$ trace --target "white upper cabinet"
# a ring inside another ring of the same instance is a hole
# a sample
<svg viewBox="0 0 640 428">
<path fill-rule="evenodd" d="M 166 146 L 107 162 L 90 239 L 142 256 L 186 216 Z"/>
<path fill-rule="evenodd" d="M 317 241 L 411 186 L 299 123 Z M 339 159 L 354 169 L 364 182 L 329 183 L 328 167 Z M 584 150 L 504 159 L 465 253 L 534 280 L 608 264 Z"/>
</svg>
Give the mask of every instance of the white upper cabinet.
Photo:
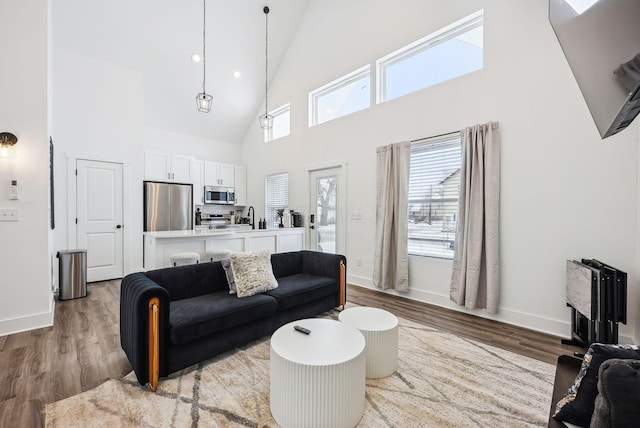
<svg viewBox="0 0 640 428">
<path fill-rule="evenodd" d="M 246 167 L 239 165 L 235 165 L 234 170 L 234 178 L 235 186 L 234 184 L 235 194 L 235 206 L 247 206 L 247 186 Z"/>
<path fill-rule="evenodd" d="M 195 159 L 193 156 L 145 150 L 145 179 L 150 180 L 165 181 L 187 183 L 192 183 L 192 163 Z"/>
<path fill-rule="evenodd" d="M 205 161 L 204 185 L 213 186 L 234 187 L 235 177 L 234 165 L 230 164 L 225 164 L 207 161 Z"/>
<path fill-rule="evenodd" d="M 191 163 L 195 158 L 191 156 L 172 154 L 171 157 L 171 167 L 172 179 L 177 182 L 182 182 L 191 183 L 193 179 L 192 174 L 191 168 L 192 164 Z"/>
<path fill-rule="evenodd" d="M 235 169 L 234 165 L 230 164 L 220 164 L 220 175 L 221 185 L 227 187 L 235 187 Z"/>
</svg>

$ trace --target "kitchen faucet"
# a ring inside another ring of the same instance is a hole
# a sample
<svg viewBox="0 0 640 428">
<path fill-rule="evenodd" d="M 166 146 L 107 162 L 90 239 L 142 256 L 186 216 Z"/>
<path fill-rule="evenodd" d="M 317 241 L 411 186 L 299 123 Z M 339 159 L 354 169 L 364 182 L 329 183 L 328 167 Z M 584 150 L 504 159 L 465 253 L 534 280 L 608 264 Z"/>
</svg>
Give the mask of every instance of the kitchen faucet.
<svg viewBox="0 0 640 428">
<path fill-rule="evenodd" d="M 250 212 L 251 214 L 251 223 L 252 229 L 255 229 L 255 211 L 252 205 L 248 209 L 247 214 L 248 216 Z"/>
</svg>

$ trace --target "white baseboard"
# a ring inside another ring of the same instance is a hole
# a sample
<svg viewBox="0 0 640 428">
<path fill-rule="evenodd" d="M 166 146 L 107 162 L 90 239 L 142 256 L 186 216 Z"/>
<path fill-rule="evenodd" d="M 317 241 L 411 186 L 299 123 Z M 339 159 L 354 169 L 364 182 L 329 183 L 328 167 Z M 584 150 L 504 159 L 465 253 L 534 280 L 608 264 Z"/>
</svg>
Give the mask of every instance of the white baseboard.
<svg viewBox="0 0 640 428">
<path fill-rule="evenodd" d="M 55 309 L 55 298 L 52 294 L 48 311 L 17 318 L 2 320 L 0 320 L 0 336 L 4 336 L 31 330 L 53 326 Z"/>
<path fill-rule="evenodd" d="M 489 314 L 483 310 L 470 310 L 459 306 L 450 301 L 449 296 L 428 291 L 411 288 L 408 293 L 400 293 L 393 290 L 385 290 L 381 292 L 402 297 L 442 307 L 488 319 L 494 320 L 517 326 L 558 336 L 564 338 L 568 338 L 571 330 L 571 326 L 569 321 L 565 321 L 557 320 L 533 314 L 512 310 L 505 308 L 499 308 L 499 314 Z M 379 291 L 381 290 L 374 288 L 372 279 L 352 275 L 348 275 L 347 281 L 348 283 Z"/>
<path fill-rule="evenodd" d="M 498 314 L 489 314 L 483 310 L 470 310 L 459 306 L 450 301 L 449 296 L 424 290 L 410 289 L 408 293 L 400 293 L 394 290 L 380 290 L 374 287 L 372 279 L 355 275 L 347 275 L 347 283 L 382 292 L 391 295 L 398 296 L 473 315 L 483 318 L 489 319 L 557 336 L 561 338 L 570 338 L 571 326 L 570 321 L 558 320 L 533 314 L 523 312 L 504 308 L 500 308 Z M 637 343 L 632 337 L 621 334 L 619 336 L 619 343 L 625 343 L 632 344 Z"/>
<path fill-rule="evenodd" d="M 510 309 L 500 308 L 498 314 L 489 314 L 483 310 L 470 310 L 455 304 L 450 300 L 448 295 L 410 288 L 408 293 L 400 293 L 394 290 L 381 290 L 373 286 L 373 279 L 355 275 L 347 275 L 347 283 L 355 285 L 388 294 L 393 296 L 397 296 L 445 308 L 512 325 L 557 336 L 560 338 L 569 339 L 571 332 L 571 321 L 559 320 L 540 316 Z M 630 336 L 620 333 L 618 336 L 618 343 L 626 343 L 635 344 L 640 343 Z M 350 294 L 347 290 L 347 300 Z"/>
</svg>

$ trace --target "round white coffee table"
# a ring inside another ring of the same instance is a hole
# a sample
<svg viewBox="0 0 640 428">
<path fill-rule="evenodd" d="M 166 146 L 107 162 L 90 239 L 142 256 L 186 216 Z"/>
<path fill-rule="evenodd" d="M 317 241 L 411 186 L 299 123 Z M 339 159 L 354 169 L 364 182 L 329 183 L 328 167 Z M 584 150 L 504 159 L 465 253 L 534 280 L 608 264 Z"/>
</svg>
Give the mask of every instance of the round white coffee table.
<svg viewBox="0 0 640 428">
<path fill-rule="evenodd" d="M 359 330 L 364 336 L 366 340 L 366 378 L 380 378 L 388 376 L 395 372 L 398 366 L 398 320 L 396 316 L 382 309 L 367 307 L 356 307 L 346 309 L 339 314 L 339 320 Z"/>
<path fill-rule="evenodd" d="M 283 428 L 318 427 L 338 428 L 343 427 L 353 428 L 361 419 L 365 409 L 365 339 L 358 330 L 337 321 L 325 319 L 303 319 L 282 326 L 271 336 L 270 387 L 270 402 L 271 412 L 276 422 Z M 311 333 L 307 335 L 294 330 L 294 324 L 310 329 Z"/>
</svg>

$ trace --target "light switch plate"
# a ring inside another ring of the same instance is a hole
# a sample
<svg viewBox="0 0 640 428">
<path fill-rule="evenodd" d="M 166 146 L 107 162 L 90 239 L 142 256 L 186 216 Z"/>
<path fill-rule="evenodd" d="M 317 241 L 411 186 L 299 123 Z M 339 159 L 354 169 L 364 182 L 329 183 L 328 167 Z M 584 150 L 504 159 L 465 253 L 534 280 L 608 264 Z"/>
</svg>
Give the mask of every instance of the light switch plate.
<svg viewBox="0 0 640 428">
<path fill-rule="evenodd" d="M 15 222 L 19 221 L 19 208 L 0 208 L 0 221 L 3 222 L 10 222 L 15 221 Z"/>
</svg>

